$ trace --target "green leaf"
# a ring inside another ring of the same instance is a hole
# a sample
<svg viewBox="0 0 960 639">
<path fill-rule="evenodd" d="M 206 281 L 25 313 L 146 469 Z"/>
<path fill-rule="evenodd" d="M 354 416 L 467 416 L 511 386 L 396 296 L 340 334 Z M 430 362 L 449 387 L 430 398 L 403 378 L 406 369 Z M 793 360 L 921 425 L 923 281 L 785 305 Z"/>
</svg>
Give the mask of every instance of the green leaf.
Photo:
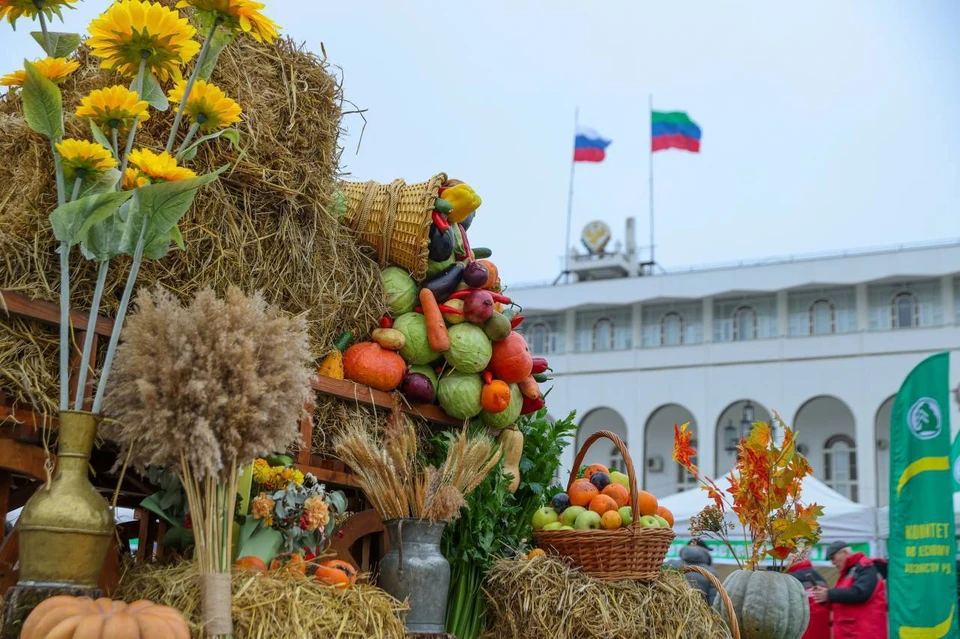
<svg viewBox="0 0 960 639">
<path fill-rule="evenodd" d="M 84 180 L 81 187 L 80 198 L 100 193 L 115 191 L 121 175 L 118 169 L 110 169 L 102 174 L 95 180 Z"/>
<path fill-rule="evenodd" d="M 327 493 L 326 498 L 327 503 L 337 512 L 341 514 L 347 512 L 347 501 L 343 492 L 339 491 L 334 491 Z"/>
<path fill-rule="evenodd" d="M 99 126 L 91 119 L 90 122 L 90 127 L 94 140 L 106 148 L 112 150 L 112 143 Z"/>
<path fill-rule="evenodd" d="M 152 72 L 147 71 L 144 76 L 143 83 L 143 90 L 140 95 L 141 99 L 145 101 L 151 106 L 159 111 L 166 111 L 169 107 L 169 101 L 158 81 Z M 130 90 L 135 90 L 132 84 Z"/>
<path fill-rule="evenodd" d="M 114 214 L 123 203 L 131 196 L 132 192 L 110 192 L 96 194 L 76 200 L 58 207 L 50 214 L 50 221 L 56 237 L 60 241 L 72 246 L 83 241 L 90 228 L 95 224 Z"/>
<path fill-rule="evenodd" d="M 204 142 L 222 137 L 230 141 L 235 150 L 240 151 L 239 140 L 239 131 L 232 128 L 226 128 L 211 134 L 203 136 L 195 141 L 178 155 L 177 159 L 185 161 L 194 159 L 198 151 L 200 145 Z"/>
<path fill-rule="evenodd" d="M 140 506 L 146 509 L 162 518 L 172 525 L 177 526 L 181 525 L 184 523 L 175 521 L 166 511 L 166 509 L 161 506 L 161 501 L 162 491 L 151 495 L 146 498 L 141 502 Z"/>
<path fill-rule="evenodd" d="M 284 536 L 278 531 L 272 528 L 259 527 L 244 539 L 243 528 L 247 526 L 251 520 L 248 520 L 241 529 L 241 541 L 238 545 L 237 557 L 255 556 L 268 564 L 277 555 L 284 543 Z M 261 520 L 252 520 L 259 524 Z"/>
<path fill-rule="evenodd" d="M 79 47 L 82 37 L 78 34 L 68 33 L 48 32 L 50 44 L 49 48 L 47 47 L 43 33 L 34 31 L 29 34 L 35 39 L 51 58 L 66 57 L 73 53 Z"/>
<path fill-rule="evenodd" d="M 25 118 L 31 129 L 46 136 L 52 140 L 58 140 L 63 137 L 62 94 L 58 87 L 51 81 L 38 71 L 34 65 L 24 60 L 26 74 L 21 96 Z"/>
<path fill-rule="evenodd" d="M 166 236 L 158 236 L 146 245 L 144 249 L 144 257 L 155 260 L 161 259 L 168 254 L 171 248 L 171 242 L 176 242 L 179 248 L 183 249 L 183 239 L 178 227 L 174 226 Z"/>
<path fill-rule="evenodd" d="M 216 65 L 219 56 L 223 49 L 232 42 L 234 36 L 232 31 L 221 28 L 216 31 L 208 47 L 204 62 L 199 71 L 197 78 L 203 80 L 209 80 Z"/>
</svg>

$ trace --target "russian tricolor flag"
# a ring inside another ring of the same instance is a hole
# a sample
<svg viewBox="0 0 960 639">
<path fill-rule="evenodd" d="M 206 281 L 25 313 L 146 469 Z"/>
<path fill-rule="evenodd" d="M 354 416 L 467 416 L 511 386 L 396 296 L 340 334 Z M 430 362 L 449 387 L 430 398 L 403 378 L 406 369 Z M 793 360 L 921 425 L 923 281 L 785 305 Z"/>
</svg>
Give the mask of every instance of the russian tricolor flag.
<svg viewBox="0 0 960 639">
<path fill-rule="evenodd" d="M 607 140 L 594 130 L 589 128 L 578 125 L 576 131 L 574 155 L 574 162 L 602 162 L 605 158 L 605 149 L 611 144 L 611 140 Z"/>
</svg>

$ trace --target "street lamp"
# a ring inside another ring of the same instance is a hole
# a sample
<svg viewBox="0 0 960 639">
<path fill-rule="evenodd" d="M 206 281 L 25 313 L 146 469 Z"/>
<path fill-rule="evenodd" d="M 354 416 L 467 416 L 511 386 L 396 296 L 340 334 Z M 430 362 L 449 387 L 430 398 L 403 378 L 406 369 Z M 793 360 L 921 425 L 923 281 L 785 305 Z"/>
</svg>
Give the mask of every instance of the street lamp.
<svg viewBox="0 0 960 639">
<path fill-rule="evenodd" d="M 748 400 L 745 404 L 743 410 L 742 418 L 740 423 L 742 436 L 744 438 L 748 437 L 751 431 L 755 416 L 754 405 Z"/>
<path fill-rule="evenodd" d="M 728 454 L 732 454 L 736 452 L 739 438 L 731 417 L 728 421 L 728 424 L 723 429 L 725 446 L 725 450 Z"/>
</svg>

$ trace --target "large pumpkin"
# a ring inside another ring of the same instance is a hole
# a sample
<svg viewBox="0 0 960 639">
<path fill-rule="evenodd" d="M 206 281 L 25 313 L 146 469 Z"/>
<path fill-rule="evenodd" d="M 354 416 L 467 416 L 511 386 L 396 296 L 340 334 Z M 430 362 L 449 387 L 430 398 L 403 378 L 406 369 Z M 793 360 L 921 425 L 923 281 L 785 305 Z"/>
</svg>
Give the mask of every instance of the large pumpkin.
<svg viewBox="0 0 960 639">
<path fill-rule="evenodd" d="M 375 342 L 362 342 L 349 347 L 344 354 L 344 374 L 346 378 L 360 384 L 382 391 L 391 391 L 399 387 L 406 371 L 406 364 L 401 356 L 392 351 L 385 349 Z"/>
<path fill-rule="evenodd" d="M 806 630 L 810 620 L 810 610 L 806 593 L 800 581 L 788 574 L 765 571 L 750 571 L 736 570 L 728 576 L 723 585 L 732 602 L 739 624 L 742 639 L 800 639 Z M 722 601 L 718 598 L 713 607 L 722 614 L 726 614 Z"/>
<path fill-rule="evenodd" d="M 324 584 L 344 588 L 355 583 L 357 578 L 357 572 L 353 565 L 345 561 L 335 559 L 321 562 L 317 567 L 314 576 L 317 581 Z"/>
<path fill-rule="evenodd" d="M 492 356 L 488 368 L 496 378 L 508 383 L 519 383 L 531 374 L 533 365 L 530 350 L 524 338 L 516 332 L 512 332 L 507 338 L 499 342 L 494 343 L 492 347 Z"/>
<path fill-rule="evenodd" d="M 41 602 L 27 618 L 20 635 L 20 639 L 45 639 L 52 636 L 61 639 L 190 639 L 190 630 L 181 613 L 173 608 L 157 605 L 144 599 L 131 604 L 106 598 L 94 599 L 86 597 L 56 596 Z"/>
</svg>

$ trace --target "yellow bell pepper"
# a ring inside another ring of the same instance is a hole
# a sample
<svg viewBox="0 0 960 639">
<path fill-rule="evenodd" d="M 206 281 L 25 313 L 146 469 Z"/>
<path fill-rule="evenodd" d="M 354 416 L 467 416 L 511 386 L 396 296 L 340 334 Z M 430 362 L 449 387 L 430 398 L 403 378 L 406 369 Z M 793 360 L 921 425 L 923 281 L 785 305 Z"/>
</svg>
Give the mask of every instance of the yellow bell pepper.
<svg viewBox="0 0 960 639">
<path fill-rule="evenodd" d="M 455 223 L 461 223 L 481 205 L 482 201 L 481 199 L 470 186 L 464 183 L 460 183 L 443 191 L 441 197 L 452 205 L 453 209 L 447 216 L 448 221 Z"/>
</svg>

